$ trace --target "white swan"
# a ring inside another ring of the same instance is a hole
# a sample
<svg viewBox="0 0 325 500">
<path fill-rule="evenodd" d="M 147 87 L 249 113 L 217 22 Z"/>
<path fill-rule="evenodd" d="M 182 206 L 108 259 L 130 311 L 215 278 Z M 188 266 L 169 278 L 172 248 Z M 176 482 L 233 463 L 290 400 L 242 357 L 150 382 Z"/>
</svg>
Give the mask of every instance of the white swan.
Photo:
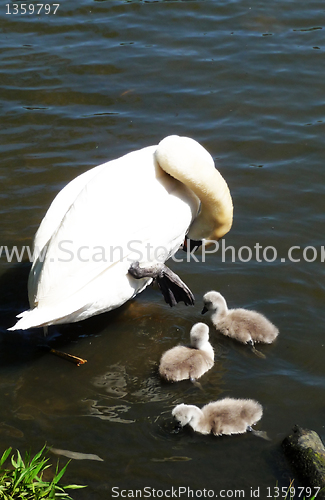
<svg viewBox="0 0 325 500">
<path fill-rule="evenodd" d="M 196 323 L 191 329 L 190 334 L 191 346 L 177 346 L 165 352 L 162 356 L 159 367 L 159 372 L 162 377 L 168 381 L 173 382 L 189 379 L 193 381 L 199 378 L 214 365 L 214 352 L 209 340 L 209 329 L 207 325 L 203 323 Z"/>
<path fill-rule="evenodd" d="M 34 260 L 28 282 L 30 309 L 18 315 L 19 320 L 11 330 L 74 322 L 117 308 L 140 292 L 156 277 L 168 302 L 172 305 L 181 299 L 192 304 L 193 297 L 189 289 L 163 263 L 176 252 L 182 243 L 187 232 L 189 237 L 196 240 L 217 240 L 230 230 L 232 222 L 232 201 L 227 184 L 215 167 L 211 155 L 194 140 L 186 137 L 168 136 L 157 145 L 132 152 L 118 159 L 100 165 L 75 178 L 57 195 L 45 216 L 35 236 L 34 248 L 40 255 Z"/>
<path fill-rule="evenodd" d="M 226 301 L 220 293 L 215 291 L 209 291 L 203 297 L 204 306 L 202 314 L 208 311 L 212 311 L 211 319 L 216 329 L 222 334 L 243 343 L 247 343 L 253 347 L 254 343 L 258 342 L 270 344 L 275 340 L 279 332 L 278 328 L 263 315 L 257 311 L 247 310 L 242 308 L 234 309 L 228 309 Z"/>
<path fill-rule="evenodd" d="M 254 400 L 250 399 L 243 399 L 225 398 L 221 400 L 207 404 L 201 409 L 194 405 L 179 404 L 173 409 L 172 414 L 175 418 L 180 426 L 190 425 L 194 431 L 204 434 L 225 435 L 237 434 L 244 433 L 248 430 L 252 430 L 251 426 L 261 419 L 263 412 L 261 404 Z"/>
</svg>

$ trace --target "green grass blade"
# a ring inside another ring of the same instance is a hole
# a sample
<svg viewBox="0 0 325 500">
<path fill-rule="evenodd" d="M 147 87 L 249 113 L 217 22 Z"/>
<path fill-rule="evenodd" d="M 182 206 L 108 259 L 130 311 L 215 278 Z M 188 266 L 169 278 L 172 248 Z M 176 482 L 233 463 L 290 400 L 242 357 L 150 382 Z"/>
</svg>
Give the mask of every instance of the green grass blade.
<svg viewBox="0 0 325 500">
<path fill-rule="evenodd" d="M 9 456 L 12 450 L 12 448 L 11 447 L 6 450 L 5 451 L 2 456 L 0 460 L 0 467 L 2 467 L 2 466 L 5 462 Z"/>
<path fill-rule="evenodd" d="M 69 460 L 65 466 L 58 472 L 58 463 L 60 462 L 57 463 L 56 474 L 53 480 L 54 484 L 57 484 L 60 480 L 66 471 L 67 468 L 71 460 Z"/>
<path fill-rule="evenodd" d="M 71 489 L 73 490 L 85 488 L 88 486 L 86 485 L 68 485 L 64 486 L 65 491 L 67 489 Z"/>
</svg>

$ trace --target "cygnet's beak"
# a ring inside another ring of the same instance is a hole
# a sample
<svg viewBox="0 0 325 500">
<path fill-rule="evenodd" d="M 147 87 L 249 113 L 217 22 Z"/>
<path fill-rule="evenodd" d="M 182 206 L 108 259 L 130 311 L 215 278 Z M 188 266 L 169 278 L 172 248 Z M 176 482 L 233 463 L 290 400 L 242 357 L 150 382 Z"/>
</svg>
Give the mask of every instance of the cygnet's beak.
<svg viewBox="0 0 325 500">
<path fill-rule="evenodd" d="M 172 432 L 176 433 L 180 432 L 180 431 L 182 428 L 182 426 L 179 421 L 176 420 L 174 428 L 174 431 Z"/>
<path fill-rule="evenodd" d="M 204 314 L 209 311 L 208 310 L 206 307 L 206 306 L 204 306 L 201 312 L 201 314 Z"/>
</svg>

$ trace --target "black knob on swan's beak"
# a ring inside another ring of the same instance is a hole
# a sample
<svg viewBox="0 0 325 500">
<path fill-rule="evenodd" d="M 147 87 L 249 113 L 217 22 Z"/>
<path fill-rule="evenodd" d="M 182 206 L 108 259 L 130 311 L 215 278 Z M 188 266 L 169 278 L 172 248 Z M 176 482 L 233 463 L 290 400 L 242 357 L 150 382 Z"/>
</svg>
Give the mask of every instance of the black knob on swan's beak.
<svg viewBox="0 0 325 500">
<path fill-rule="evenodd" d="M 206 307 L 206 306 L 204 306 L 201 312 L 201 314 L 204 314 L 209 311 L 208 310 Z"/>
<path fill-rule="evenodd" d="M 200 248 L 200 247 L 202 244 L 202 240 L 195 240 L 191 239 L 186 236 L 182 247 L 183 251 L 187 252 L 189 250 L 190 252 L 195 251 Z"/>
</svg>

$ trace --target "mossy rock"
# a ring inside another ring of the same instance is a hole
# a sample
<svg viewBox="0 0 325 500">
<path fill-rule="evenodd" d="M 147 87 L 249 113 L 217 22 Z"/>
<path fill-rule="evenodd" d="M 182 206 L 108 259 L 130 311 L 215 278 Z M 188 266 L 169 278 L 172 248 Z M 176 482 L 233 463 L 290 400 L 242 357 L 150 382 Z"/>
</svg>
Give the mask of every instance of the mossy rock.
<svg viewBox="0 0 325 500">
<path fill-rule="evenodd" d="M 324 445 L 319 436 L 314 430 L 303 429 L 297 425 L 293 429 L 293 433 L 285 438 L 282 444 L 285 453 L 298 475 L 302 483 L 307 486 L 324 488 L 323 492 L 318 492 L 317 499 L 325 499 L 325 449 Z"/>
</svg>

